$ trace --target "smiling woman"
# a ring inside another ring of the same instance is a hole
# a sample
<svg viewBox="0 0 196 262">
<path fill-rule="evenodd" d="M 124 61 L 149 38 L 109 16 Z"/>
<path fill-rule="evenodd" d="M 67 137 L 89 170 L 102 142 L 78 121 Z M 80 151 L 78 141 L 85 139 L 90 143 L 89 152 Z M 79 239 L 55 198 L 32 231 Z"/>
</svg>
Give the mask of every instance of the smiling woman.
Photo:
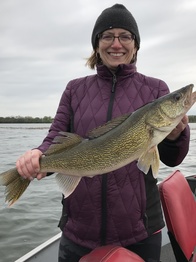
<svg viewBox="0 0 196 262">
<path fill-rule="evenodd" d="M 125 63 L 131 63 L 136 62 L 137 58 L 137 51 L 140 46 L 140 36 L 137 24 L 134 18 L 130 12 L 125 8 L 124 9 L 122 5 L 118 5 L 118 8 L 109 8 L 104 10 L 98 18 L 95 24 L 92 34 L 91 40 L 94 51 L 91 57 L 88 59 L 87 64 L 91 69 L 95 68 L 97 64 L 107 63 L 106 65 L 113 70 L 120 64 Z M 112 56 L 121 57 L 122 58 L 112 62 Z M 105 61 L 102 60 L 105 59 Z"/>
<path fill-rule="evenodd" d="M 99 43 L 97 48 L 96 49 L 97 54 L 100 58 L 100 62 L 104 64 L 111 70 L 115 72 L 116 68 L 121 64 L 128 64 L 135 61 L 136 60 L 136 56 L 137 50 L 135 43 L 135 35 L 130 34 L 130 32 L 126 30 L 118 28 L 116 29 L 112 29 L 104 31 L 104 33 L 99 35 L 98 37 L 99 39 Z"/>
</svg>

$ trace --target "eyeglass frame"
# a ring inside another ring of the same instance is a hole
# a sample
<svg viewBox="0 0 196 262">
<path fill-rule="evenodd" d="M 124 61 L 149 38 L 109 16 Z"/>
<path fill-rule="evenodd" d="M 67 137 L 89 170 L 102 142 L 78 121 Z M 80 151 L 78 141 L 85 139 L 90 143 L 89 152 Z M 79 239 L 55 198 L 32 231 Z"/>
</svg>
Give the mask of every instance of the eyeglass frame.
<svg viewBox="0 0 196 262">
<path fill-rule="evenodd" d="M 130 44 L 133 40 L 137 39 L 136 38 L 134 34 L 122 34 L 118 36 L 116 36 L 112 34 L 110 34 L 102 33 L 102 34 L 98 34 L 97 38 L 101 41 L 106 44 L 112 44 L 114 42 L 115 38 L 118 38 L 118 41 L 122 44 Z M 104 35 L 111 36 L 112 39 L 111 42 L 104 42 L 104 38 L 103 40 L 102 37 Z M 122 39 L 119 39 L 124 36 L 130 36 L 130 41 L 126 42 L 123 42 Z"/>
</svg>

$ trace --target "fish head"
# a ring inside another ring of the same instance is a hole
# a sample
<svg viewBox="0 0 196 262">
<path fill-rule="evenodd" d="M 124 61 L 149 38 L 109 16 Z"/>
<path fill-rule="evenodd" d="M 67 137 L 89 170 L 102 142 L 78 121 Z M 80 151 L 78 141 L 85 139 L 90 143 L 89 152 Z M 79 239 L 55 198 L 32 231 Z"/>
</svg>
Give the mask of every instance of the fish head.
<svg viewBox="0 0 196 262">
<path fill-rule="evenodd" d="M 193 105 L 196 101 L 196 92 L 193 92 L 193 88 L 194 86 L 195 85 L 191 84 L 168 94 L 159 98 L 152 104 L 152 108 L 151 109 L 147 115 L 146 120 L 147 124 L 156 129 L 170 133 L 178 124 L 184 116 Z"/>
<path fill-rule="evenodd" d="M 192 84 L 190 84 L 163 97 L 162 96 L 162 100 L 160 104 L 160 108 L 164 114 L 173 120 L 177 118 L 182 119 L 182 118 L 194 104 L 196 100 L 196 92 L 192 92 L 193 90 L 194 85 Z"/>
</svg>

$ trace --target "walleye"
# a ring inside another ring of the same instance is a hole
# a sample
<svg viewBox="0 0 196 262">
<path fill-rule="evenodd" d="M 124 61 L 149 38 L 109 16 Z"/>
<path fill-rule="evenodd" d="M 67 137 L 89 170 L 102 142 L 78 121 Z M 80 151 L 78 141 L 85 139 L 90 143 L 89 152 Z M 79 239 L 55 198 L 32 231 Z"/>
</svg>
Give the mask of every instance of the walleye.
<svg viewBox="0 0 196 262">
<path fill-rule="evenodd" d="M 146 174 L 151 166 L 153 175 L 156 178 L 159 170 L 159 155 L 157 145 L 176 127 L 183 117 L 196 101 L 196 92 L 192 92 L 193 84 L 189 85 L 162 97 L 140 108 L 131 114 L 122 116 L 112 120 L 102 126 L 95 129 L 90 132 L 87 140 L 76 134 L 62 132 L 54 139 L 54 143 L 49 148 L 40 159 L 40 172 L 52 172 L 57 173 L 56 180 L 61 190 L 65 197 L 69 196 L 75 189 L 82 177 L 87 176 L 91 177 L 113 171 L 126 165 L 134 160 L 138 160 L 138 168 Z M 0 185 L 6 186 L 5 193 L 7 202 L 11 205 L 21 196 L 28 186 L 30 181 L 21 177 L 18 173 L 16 167 L 0 174 Z"/>
</svg>

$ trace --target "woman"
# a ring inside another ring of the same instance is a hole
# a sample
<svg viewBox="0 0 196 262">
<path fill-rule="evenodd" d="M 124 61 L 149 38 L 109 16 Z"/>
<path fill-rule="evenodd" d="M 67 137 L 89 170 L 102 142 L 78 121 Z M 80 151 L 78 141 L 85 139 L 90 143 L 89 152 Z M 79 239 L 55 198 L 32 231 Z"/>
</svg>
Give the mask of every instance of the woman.
<svg viewBox="0 0 196 262">
<path fill-rule="evenodd" d="M 97 74 L 76 79 L 69 82 L 63 94 L 55 117 L 47 136 L 38 148 L 28 151 L 17 161 L 16 165 L 21 176 L 30 179 L 42 179 L 47 174 L 39 173 L 39 158 L 50 145 L 57 134 L 61 131 L 70 131 L 85 137 L 89 130 L 101 125 L 110 120 L 123 114 L 132 112 L 147 103 L 170 92 L 167 85 L 161 80 L 145 76 L 137 72 L 136 67 L 137 53 L 140 47 L 140 37 L 136 21 L 132 15 L 123 5 L 117 4 L 104 10 L 96 21 L 92 34 L 93 53 L 86 63 L 91 69 L 97 68 Z M 96 247 L 103 245 L 114 244 L 120 245 L 137 253 L 146 261 L 160 261 L 161 230 L 164 226 L 157 184 L 157 180 L 153 178 L 151 170 L 145 176 L 137 167 L 136 160 L 128 165 L 113 172 L 103 175 L 98 175 L 93 178 L 84 177 L 75 190 L 68 198 L 62 200 L 63 212 L 60 224 L 62 234 L 59 252 L 59 262 L 77 261 Z M 161 161 L 168 166 L 174 166 L 180 164 L 188 152 L 190 135 L 187 116 L 180 123 L 159 146 L 159 150 Z"/>
</svg>

